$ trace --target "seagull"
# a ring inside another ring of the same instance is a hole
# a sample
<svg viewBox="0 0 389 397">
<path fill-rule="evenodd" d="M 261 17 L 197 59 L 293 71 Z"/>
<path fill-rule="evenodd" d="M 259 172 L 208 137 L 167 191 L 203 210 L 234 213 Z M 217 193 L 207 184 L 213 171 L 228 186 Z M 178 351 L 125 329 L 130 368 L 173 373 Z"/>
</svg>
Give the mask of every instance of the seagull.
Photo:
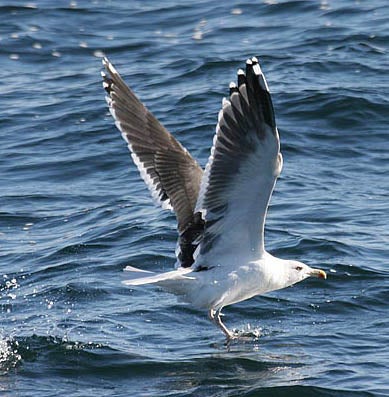
<svg viewBox="0 0 389 397">
<path fill-rule="evenodd" d="M 273 105 L 267 82 L 256 57 L 246 60 L 245 70 L 239 69 L 237 73 L 237 83 L 231 82 L 229 86 L 229 97 L 223 99 L 209 158 L 204 170 L 190 154 L 139 100 L 107 58 L 102 59 L 105 72 L 101 72 L 108 105 L 117 127 L 128 145 L 132 158 L 155 201 L 165 209 L 174 211 L 177 221 L 178 237 L 175 270 L 163 273 L 156 273 L 128 266 L 124 270 L 129 271 L 129 278 L 122 283 L 129 286 L 155 284 L 174 294 L 194 307 L 207 310 L 210 320 L 216 324 L 229 340 L 237 338 L 237 333 L 228 329 L 221 319 L 221 311 L 224 307 L 263 294 L 290 286 L 311 276 L 326 279 L 324 270 L 312 268 L 302 262 L 277 258 L 266 251 L 264 244 L 264 225 L 270 198 L 283 164 Z"/>
</svg>

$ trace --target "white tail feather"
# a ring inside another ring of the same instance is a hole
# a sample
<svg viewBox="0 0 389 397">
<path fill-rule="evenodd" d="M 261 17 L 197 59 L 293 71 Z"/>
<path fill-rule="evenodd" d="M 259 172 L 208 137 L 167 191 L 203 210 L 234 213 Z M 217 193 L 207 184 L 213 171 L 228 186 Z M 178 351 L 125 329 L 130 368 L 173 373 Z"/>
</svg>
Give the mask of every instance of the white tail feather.
<svg viewBox="0 0 389 397">
<path fill-rule="evenodd" d="M 176 270 L 159 274 L 135 268 L 131 266 L 127 266 L 124 270 L 134 274 L 131 274 L 132 278 L 124 281 L 123 280 L 123 284 L 135 286 L 135 285 L 156 284 L 163 284 L 163 282 L 169 280 L 173 280 L 194 279 L 194 277 L 189 277 L 185 274 L 192 272 L 192 268 L 180 268 Z M 149 276 L 143 277 L 143 273 L 152 274 Z"/>
<path fill-rule="evenodd" d="M 148 271 L 142 269 L 136 268 L 132 266 L 129 265 L 127 266 L 122 270 L 124 271 L 140 273 L 145 273 L 154 274 L 154 272 Z"/>
</svg>

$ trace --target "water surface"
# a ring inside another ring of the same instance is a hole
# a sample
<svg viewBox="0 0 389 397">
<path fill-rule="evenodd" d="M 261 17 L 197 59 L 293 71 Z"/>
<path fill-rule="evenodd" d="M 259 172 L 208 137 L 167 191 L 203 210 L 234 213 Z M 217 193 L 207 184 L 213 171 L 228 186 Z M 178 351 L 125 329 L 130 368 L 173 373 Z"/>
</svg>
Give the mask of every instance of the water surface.
<svg viewBox="0 0 389 397">
<path fill-rule="evenodd" d="M 0 133 L 0 394 L 7 396 L 259 396 L 388 396 L 389 342 L 388 338 L 389 154 L 388 131 L 388 52 L 389 10 L 385 1 L 210 1 L 41 1 L 34 2 L 0 1 L 1 114 Z M 205 313 L 176 302 L 174 297 L 156 288 L 124 288 L 122 270 L 127 264 L 149 270 L 168 270 L 173 266 L 176 235 L 174 216 L 155 207 L 107 110 L 100 80 L 101 56 L 109 56 L 126 80 L 161 121 L 204 166 L 207 159 L 222 98 L 228 94 L 228 85 L 247 57 L 255 55 L 260 59 L 274 99 L 284 158 L 284 168 L 273 195 L 266 228 L 268 251 L 280 257 L 297 259 L 328 271 L 328 281 L 308 280 L 296 286 L 226 308 L 226 324 L 232 328 L 261 330 L 260 339 L 226 345 L 223 336 L 207 319 Z"/>
</svg>

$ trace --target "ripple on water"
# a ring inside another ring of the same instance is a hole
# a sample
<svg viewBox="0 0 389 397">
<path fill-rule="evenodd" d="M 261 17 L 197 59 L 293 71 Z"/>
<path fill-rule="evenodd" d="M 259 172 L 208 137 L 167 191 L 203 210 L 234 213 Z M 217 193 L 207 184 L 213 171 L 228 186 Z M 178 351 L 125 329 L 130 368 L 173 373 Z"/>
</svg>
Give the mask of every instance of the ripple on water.
<svg viewBox="0 0 389 397">
<path fill-rule="evenodd" d="M 388 350 L 387 298 L 388 180 L 386 176 L 387 144 L 387 5 L 385 1 L 345 2 L 263 1 L 234 4 L 204 0 L 197 2 L 133 2 L 69 1 L 65 4 L 42 2 L 0 6 L 0 13 L 7 23 L 0 25 L 1 82 L 0 163 L 0 393 L 39 396 L 61 395 L 87 394 L 127 396 L 129 392 L 152 396 L 283 396 L 387 396 Z M 306 280 L 298 285 L 225 308 L 226 324 L 241 331 L 260 330 L 260 338 L 228 345 L 203 312 L 176 302 L 175 298 L 156 288 L 127 288 L 122 285 L 124 266 L 130 265 L 153 271 L 172 269 L 177 234 L 173 214 L 155 209 L 106 107 L 99 73 L 102 55 L 108 55 L 146 105 L 203 165 L 207 162 L 222 98 L 246 58 L 255 54 L 261 61 L 273 96 L 285 165 L 271 202 L 266 231 L 267 248 L 278 257 L 298 259 L 328 272 L 328 280 Z"/>
</svg>

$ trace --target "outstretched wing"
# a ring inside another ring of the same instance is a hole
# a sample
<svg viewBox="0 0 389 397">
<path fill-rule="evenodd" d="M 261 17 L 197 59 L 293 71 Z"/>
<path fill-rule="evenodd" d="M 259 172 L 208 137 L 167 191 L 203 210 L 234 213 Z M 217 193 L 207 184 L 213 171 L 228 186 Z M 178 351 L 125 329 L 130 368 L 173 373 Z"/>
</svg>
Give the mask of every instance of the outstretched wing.
<svg viewBox="0 0 389 397">
<path fill-rule="evenodd" d="M 256 57 L 246 61 L 246 73 L 242 70 L 238 70 L 238 84 L 231 83 L 229 100 L 224 99 L 219 116 L 211 154 L 203 176 L 196 211 L 201 211 L 205 220 L 205 231 L 199 250 L 201 256 L 212 252 L 212 257 L 219 255 L 231 255 L 238 259 L 242 254 L 246 257 L 252 254 L 256 257 L 264 251 L 264 224 L 268 205 L 276 180 L 282 168 L 282 158 L 272 102 L 266 81 Z"/>
<path fill-rule="evenodd" d="M 176 215 L 180 234 L 185 233 L 196 221 L 193 214 L 198 195 L 203 172 L 201 168 L 184 147 L 170 134 L 141 102 L 124 82 L 119 74 L 106 57 L 102 62 L 109 76 L 102 72 L 103 85 L 107 93 L 106 99 L 111 113 L 123 137 L 127 142 L 133 159 L 138 168 L 154 199 L 165 209 L 173 209 Z"/>
</svg>

